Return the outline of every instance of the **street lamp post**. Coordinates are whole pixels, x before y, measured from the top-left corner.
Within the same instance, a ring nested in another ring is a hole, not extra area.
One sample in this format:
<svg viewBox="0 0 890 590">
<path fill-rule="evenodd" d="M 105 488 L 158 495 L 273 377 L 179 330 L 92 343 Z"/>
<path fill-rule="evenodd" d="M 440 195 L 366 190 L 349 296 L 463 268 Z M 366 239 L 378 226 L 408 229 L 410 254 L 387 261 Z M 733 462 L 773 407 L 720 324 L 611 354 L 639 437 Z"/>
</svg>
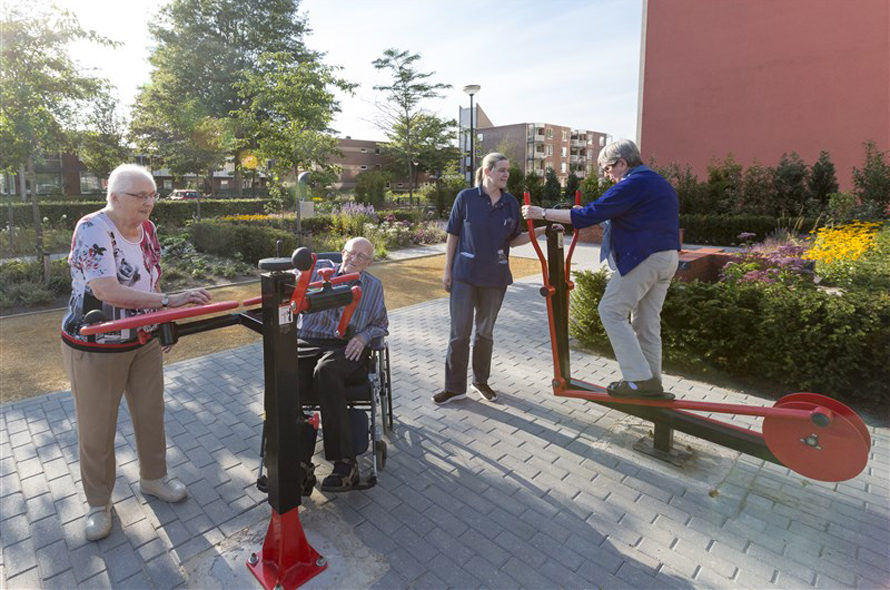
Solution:
<svg viewBox="0 0 890 590">
<path fill-rule="evenodd" d="M 311 176 L 310 172 L 304 171 L 299 174 L 297 183 L 296 198 L 296 217 L 297 239 L 297 245 L 302 247 L 302 229 L 301 225 L 302 211 L 302 201 Z"/>
<path fill-rule="evenodd" d="M 463 91 L 470 95 L 470 110 L 469 114 L 470 124 L 470 140 L 469 144 L 470 150 L 470 184 L 472 185 L 475 172 L 475 148 L 474 117 L 473 96 L 481 89 L 480 85 L 472 84 L 464 86 Z"/>
</svg>

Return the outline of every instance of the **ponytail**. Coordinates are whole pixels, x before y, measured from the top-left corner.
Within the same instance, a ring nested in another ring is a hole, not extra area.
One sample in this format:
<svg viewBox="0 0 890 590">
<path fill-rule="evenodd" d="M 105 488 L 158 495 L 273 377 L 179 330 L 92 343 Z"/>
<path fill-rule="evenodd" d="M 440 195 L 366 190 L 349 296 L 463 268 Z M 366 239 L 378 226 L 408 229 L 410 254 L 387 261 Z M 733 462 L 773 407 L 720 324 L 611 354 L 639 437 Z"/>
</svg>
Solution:
<svg viewBox="0 0 890 590">
<path fill-rule="evenodd" d="M 509 160 L 504 154 L 496 152 L 492 152 L 483 157 L 482 164 L 476 171 L 475 176 L 475 186 L 482 186 L 483 176 L 483 169 L 492 170 L 499 161 Z"/>
</svg>

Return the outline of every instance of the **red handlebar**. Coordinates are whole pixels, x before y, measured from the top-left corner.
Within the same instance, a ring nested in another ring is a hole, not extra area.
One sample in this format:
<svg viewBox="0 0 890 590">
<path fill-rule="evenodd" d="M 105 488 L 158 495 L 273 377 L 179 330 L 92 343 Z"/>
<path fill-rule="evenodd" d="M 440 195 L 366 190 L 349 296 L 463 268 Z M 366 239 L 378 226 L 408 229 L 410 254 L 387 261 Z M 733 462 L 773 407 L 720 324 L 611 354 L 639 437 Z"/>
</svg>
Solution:
<svg viewBox="0 0 890 590">
<path fill-rule="evenodd" d="M 167 323 L 176 320 L 233 309 L 239 306 L 238 301 L 225 301 L 206 305 L 170 309 L 142 314 L 122 319 L 84 326 L 80 330 L 80 334 L 86 336 L 109 332 L 113 332 L 131 328 L 136 328 L 151 325 Z"/>
</svg>

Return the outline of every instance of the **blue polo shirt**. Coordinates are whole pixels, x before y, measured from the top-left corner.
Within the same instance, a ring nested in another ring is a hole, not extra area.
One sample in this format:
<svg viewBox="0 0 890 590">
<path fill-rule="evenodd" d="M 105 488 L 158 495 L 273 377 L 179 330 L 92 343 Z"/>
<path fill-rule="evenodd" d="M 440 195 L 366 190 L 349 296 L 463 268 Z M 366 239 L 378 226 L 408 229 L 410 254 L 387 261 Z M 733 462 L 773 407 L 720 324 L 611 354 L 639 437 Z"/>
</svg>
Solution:
<svg viewBox="0 0 890 590">
<path fill-rule="evenodd" d="M 678 196 L 671 184 L 660 175 L 644 165 L 639 165 L 630 170 L 625 176 L 598 199 L 581 208 L 571 210 L 572 226 L 582 228 L 611 219 L 611 250 L 617 269 L 623 277 L 650 255 L 659 251 L 680 250 Z"/>
<path fill-rule="evenodd" d="M 452 276 L 454 280 L 482 287 L 506 287 L 513 282 L 509 266 L 509 243 L 521 233 L 521 214 L 519 204 L 515 197 L 504 191 L 496 204 L 492 207 L 490 197 L 480 186 L 462 190 L 456 197 L 446 229 L 448 233 L 457 236 L 459 240 L 452 267 Z"/>
</svg>

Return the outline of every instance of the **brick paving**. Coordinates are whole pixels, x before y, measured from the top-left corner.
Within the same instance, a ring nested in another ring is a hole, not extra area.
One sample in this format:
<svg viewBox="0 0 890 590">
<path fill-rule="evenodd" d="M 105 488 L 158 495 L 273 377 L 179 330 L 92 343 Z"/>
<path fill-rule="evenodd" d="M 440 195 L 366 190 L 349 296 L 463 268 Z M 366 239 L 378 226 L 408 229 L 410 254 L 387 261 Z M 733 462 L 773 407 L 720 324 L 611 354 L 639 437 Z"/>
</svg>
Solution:
<svg viewBox="0 0 890 590">
<path fill-rule="evenodd" d="M 437 408 L 429 398 L 441 385 L 448 327 L 446 298 L 393 311 L 391 320 L 396 428 L 389 438 L 389 459 L 376 488 L 339 495 L 316 492 L 304 502 L 303 523 L 311 542 L 328 557 L 332 567 L 308 583 L 308 587 L 447 588 L 583 588 L 887 588 L 890 576 L 890 430 L 869 425 L 873 446 L 867 469 L 853 480 L 839 483 L 816 482 L 769 463 L 677 433 L 674 443 L 693 457 L 681 468 L 633 451 L 632 444 L 650 433 L 650 424 L 592 403 L 554 397 L 548 388 L 552 367 L 544 304 L 535 278 L 511 286 L 497 325 L 492 384 L 502 395 L 496 405 L 472 398 Z M 270 510 L 255 484 L 262 415 L 262 348 L 257 344 L 179 363 L 166 369 L 169 470 L 189 485 L 190 498 L 172 506 L 140 495 L 132 423 L 123 403 L 116 442 L 118 478 L 114 493 L 114 526 L 110 537 L 93 544 L 84 539 L 81 522 L 86 505 L 81 491 L 73 403 L 67 391 L 0 406 L 0 588 L 149 588 L 258 587 L 241 560 L 224 559 L 234 551 L 261 545 Z M 664 383 L 680 397 L 772 405 L 755 396 L 669 375 Z M 616 380 L 617 364 L 603 357 L 573 352 L 573 375 L 595 383 Z M 757 418 L 735 416 L 734 425 L 756 425 Z M 323 476 L 330 467 L 318 456 Z"/>
</svg>

